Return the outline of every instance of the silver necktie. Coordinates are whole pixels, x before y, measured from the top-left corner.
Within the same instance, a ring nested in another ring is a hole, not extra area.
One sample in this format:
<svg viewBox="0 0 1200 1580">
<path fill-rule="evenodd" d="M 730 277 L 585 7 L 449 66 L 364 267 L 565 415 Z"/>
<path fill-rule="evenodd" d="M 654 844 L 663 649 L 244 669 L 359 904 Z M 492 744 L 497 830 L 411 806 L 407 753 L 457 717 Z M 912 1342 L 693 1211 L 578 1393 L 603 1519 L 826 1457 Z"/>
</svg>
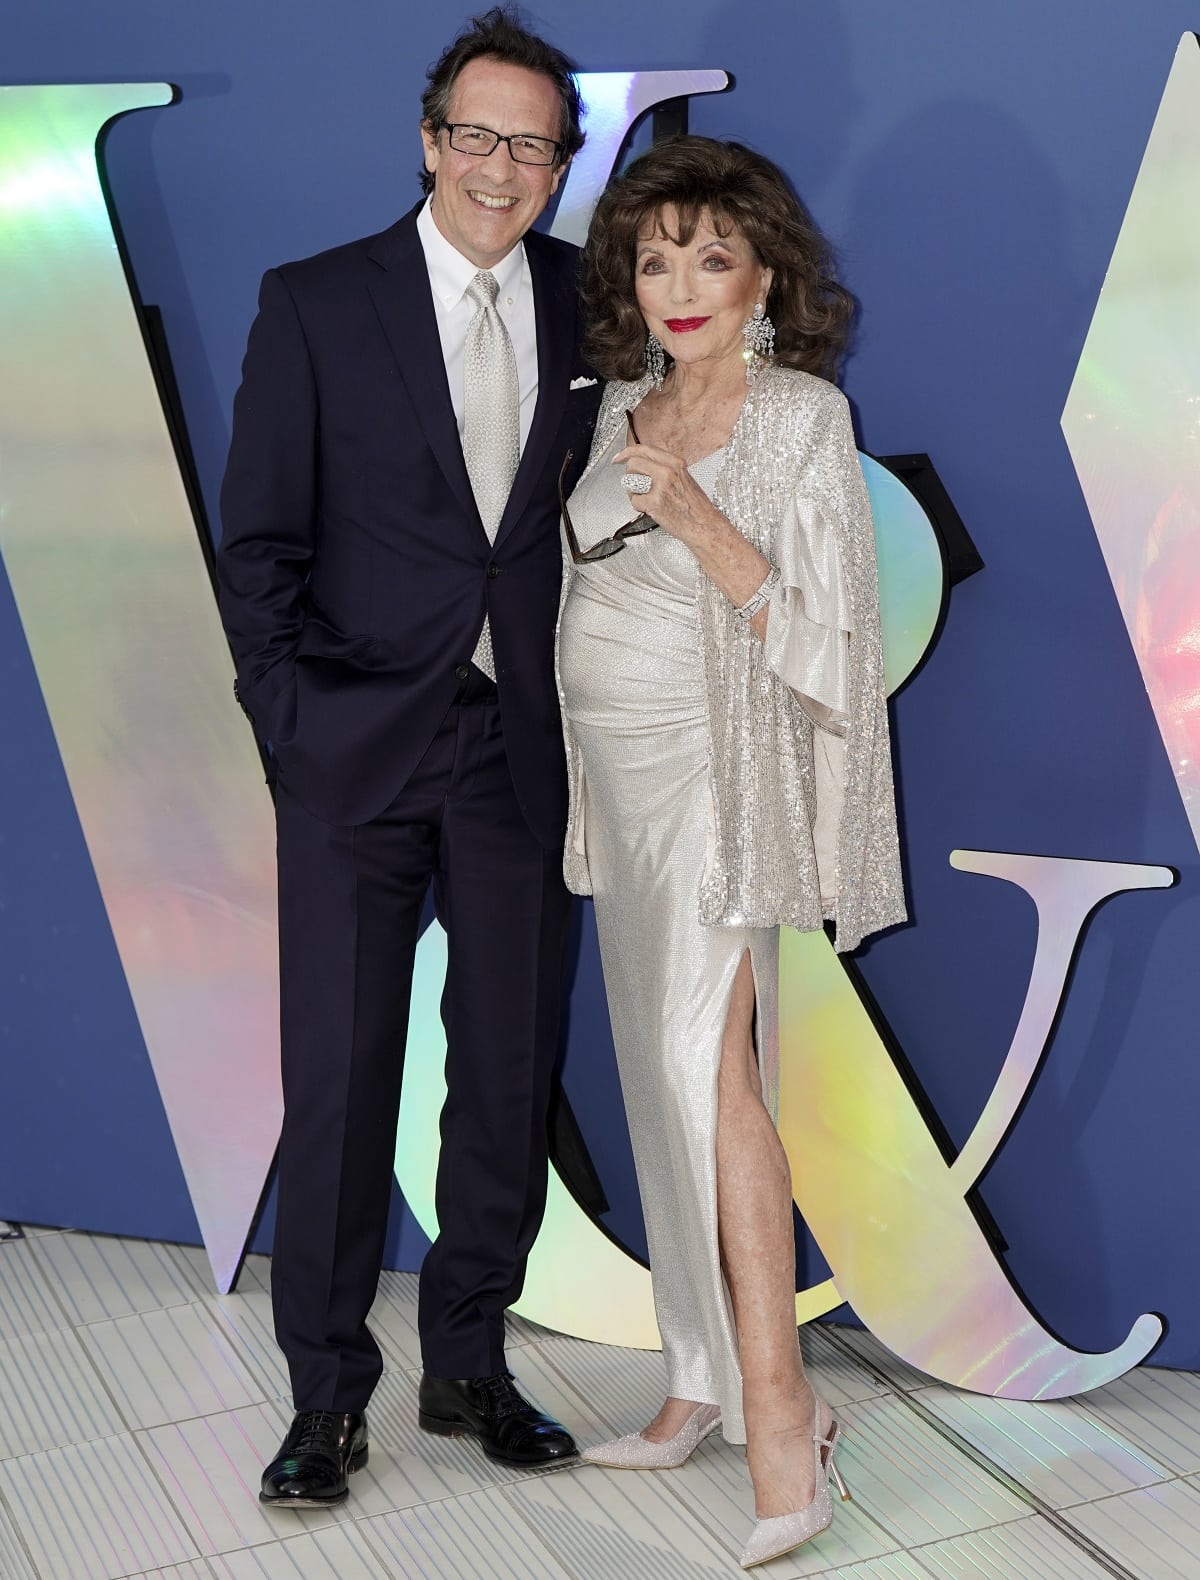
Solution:
<svg viewBox="0 0 1200 1580">
<path fill-rule="evenodd" d="M 515 356 L 509 335 L 495 305 L 499 284 L 489 271 L 479 271 L 468 286 L 465 294 L 478 307 L 466 334 L 464 361 L 464 458 L 476 502 L 489 541 L 494 543 L 517 468 L 520 450 L 519 395 Z M 486 618 L 472 662 L 492 679 L 496 679 L 490 629 Z"/>
</svg>

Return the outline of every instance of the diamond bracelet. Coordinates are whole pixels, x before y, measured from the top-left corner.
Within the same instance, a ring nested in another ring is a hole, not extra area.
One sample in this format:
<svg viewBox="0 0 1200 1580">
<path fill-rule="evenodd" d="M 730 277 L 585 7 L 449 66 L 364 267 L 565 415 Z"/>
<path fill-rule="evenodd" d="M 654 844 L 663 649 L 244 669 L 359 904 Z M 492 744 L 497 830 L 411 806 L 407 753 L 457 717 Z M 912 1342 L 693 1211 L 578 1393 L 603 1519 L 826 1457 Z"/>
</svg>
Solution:
<svg viewBox="0 0 1200 1580">
<path fill-rule="evenodd" d="M 741 619 L 748 621 L 770 602 L 781 581 L 781 573 L 778 567 L 772 564 L 765 579 L 755 593 L 741 606 L 735 608 L 734 613 Z"/>
</svg>

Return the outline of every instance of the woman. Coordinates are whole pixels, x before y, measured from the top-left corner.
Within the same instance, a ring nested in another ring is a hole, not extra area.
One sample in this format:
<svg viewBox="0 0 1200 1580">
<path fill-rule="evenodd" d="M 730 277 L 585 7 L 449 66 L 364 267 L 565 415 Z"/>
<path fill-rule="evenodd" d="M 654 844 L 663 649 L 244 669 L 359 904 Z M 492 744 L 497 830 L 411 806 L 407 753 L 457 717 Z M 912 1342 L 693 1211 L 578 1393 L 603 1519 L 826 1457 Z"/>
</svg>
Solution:
<svg viewBox="0 0 1200 1580">
<path fill-rule="evenodd" d="M 746 1568 L 791 1549 L 829 1525 L 838 1425 L 805 1376 L 796 1335 L 790 1170 L 776 1132 L 778 924 L 809 931 L 832 919 L 839 950 L 903 918 L 870 514 L 845 400 L 829 382 L 853 312 L 850 295 L 831 278 L 828 249 L 776 166 L 741 145 L 688 136 L 655 146 L 608 188 L 593 218 L 584 260 L 592 364 L 609 379 L 588 466 L 563 514 L 568 549 L 558 667 L 572 787 L 565 876 L 574 892 L 593 894 L 617 1055 L 644 1211 L 670 1397 L 644 1431 L 585 1452 L 585 1460 L 630 1468 L 673 1468 L 716 1426 L 747 1450 L 758 1521 L 742 1560 Z"/>
</svg>

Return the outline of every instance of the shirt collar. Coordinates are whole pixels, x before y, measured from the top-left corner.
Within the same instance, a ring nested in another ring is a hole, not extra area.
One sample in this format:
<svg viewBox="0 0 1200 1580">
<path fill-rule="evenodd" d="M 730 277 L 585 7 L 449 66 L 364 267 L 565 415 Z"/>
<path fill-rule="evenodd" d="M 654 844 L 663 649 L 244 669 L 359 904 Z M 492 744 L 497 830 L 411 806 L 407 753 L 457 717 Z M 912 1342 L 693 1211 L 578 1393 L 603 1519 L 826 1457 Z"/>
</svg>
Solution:
<svg viewBox="0 0 1200 1580">
<path fill-rule="evenodd" d="M 424 252 L 432 292 L 445 310 L 452 309 L 460 302 L 468 286 L 479 271 L 479 266 L 460 253 L 443 235 L 432 218 L 432 197 L 425 202 L 417 218 L 417 230 Z M 524 246 L 520 242 L 490 271 L 497 281 L 500 296 L 511 294 L 524 266 Z"/>
</svg>

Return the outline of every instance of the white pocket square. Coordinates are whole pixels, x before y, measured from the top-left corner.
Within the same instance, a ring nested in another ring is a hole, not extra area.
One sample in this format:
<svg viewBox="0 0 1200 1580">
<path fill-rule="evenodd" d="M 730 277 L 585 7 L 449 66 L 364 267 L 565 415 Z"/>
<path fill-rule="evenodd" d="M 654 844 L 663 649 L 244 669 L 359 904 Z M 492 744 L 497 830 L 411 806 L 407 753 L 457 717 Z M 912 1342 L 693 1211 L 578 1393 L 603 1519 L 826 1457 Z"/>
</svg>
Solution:
<svg viewBox="0 0 1200 1580">
<path fill-rule="evenodd" d="M 570 391 L 573 391 L 587 387 L 594 386 L 598 381 L 594 378 L 582 376 L 573 379 L 569 387 Z"/>
</svg>

